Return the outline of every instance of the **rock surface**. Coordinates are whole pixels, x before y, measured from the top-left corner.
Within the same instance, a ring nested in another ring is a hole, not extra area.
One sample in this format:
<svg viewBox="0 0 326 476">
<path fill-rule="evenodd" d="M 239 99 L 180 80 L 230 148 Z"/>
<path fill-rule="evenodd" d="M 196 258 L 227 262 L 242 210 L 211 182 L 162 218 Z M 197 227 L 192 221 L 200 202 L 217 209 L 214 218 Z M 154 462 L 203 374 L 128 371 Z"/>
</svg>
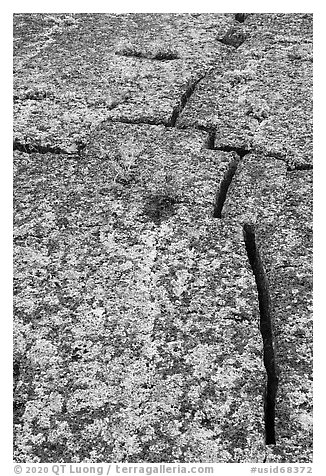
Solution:
<svg viewBox="0 0 326 476">
<path fill-rule="evenodd" d="M 14 396 L 15 462 L 285 462 L 290 463 L 311 462 L 311 382 L 312 170 L 311 92 L 312 84 L 312 15 L 301 14 L 15 14 L 14 21 L 14 241 L 15 247 Z M 275 354 L 278 383 L 274 422 L 263 413 L 268 371 Z M 267 340 L 273 352 L 268 352 L 264 330 L 266 315 L 273 329 Z M 275 443 L 266 436 L 275 430 Z"/>
<path fill-rule="evenodd" d="M 307 166 L 312 165 L 312 41 L 311 18 L 305 14 L 297 15 L 250 15 L 245 24 L 248 37 L 244 43 L 232 53 L 207 76 L 191 98 L 178 121 L 180 127 L 198 126 L 216 130 L 215 147 L 235 147 L 246 150 L 253 150 L 285 160 L 290 167 Z"/>
</svg>

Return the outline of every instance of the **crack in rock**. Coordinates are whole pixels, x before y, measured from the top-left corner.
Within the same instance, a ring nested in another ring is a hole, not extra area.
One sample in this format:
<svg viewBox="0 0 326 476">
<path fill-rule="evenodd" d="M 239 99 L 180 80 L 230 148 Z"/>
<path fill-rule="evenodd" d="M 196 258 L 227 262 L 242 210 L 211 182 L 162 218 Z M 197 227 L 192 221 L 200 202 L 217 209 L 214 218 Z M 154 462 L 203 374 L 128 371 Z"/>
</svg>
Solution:
<svg viewBox="0 0 326 476">
<path fill-rule="evenodd" d="M 226 152 L 235 152 L 242 158 L 251 151 L 249 149 L 241 148 L 243 147 L 227 146 L 222 146 L 218 147 L 214 147 L 214 150 L 218 150 Z"/>
<path fill-rule="evenodd" d="M 156 53 L 144 52 L 140 51 L 127 50 L 119 52 L 115 52 L 115 56 L 116 55 L 127 57 L 131 57 L 150 60 L 167 61 L 179 59 L 179 56 L 175 53 L 168 51 L 159 51 Z"/>
<path fill-rule="evenodd" d="M 76 152 L 69 152 L 61 147 L 48 145 L 44 146 L 36 144 L 25 144 L 15 139 L 13 143 L 13 150 L 29 154 L 37 153 L 40 154 L 45 154 L 49 153 L 53 154 L 72 155 L 81 155 L 83 151 L 86 147 L 86 143 L 80 143 L 76 144 Z"/>
<path fill-rule="evenodd" d="M 244 23 L 246 18 L 247 18 L 248 14 L 246 13 L 236 13 L 235 16 L 235 20 L 240 23 Z"/>
<path fill-rule="evenodd" d="M 207 72 L 195 80 L 190 81 L 181 97 L 179 105 L 174 108 L 170 122 L 168 125 L 171 127 L 175 127 L 176 126 L 176 122 L 178 118 L 188 102 L 190 98 L 194 92 L 196 87 L 200 81 L 201 81 L 209 74 L 212 69 L 211 67 Z"/>
<path fill-rule="evenodd" d="M 219 187 L 216 198 L 213 215 L 214 218 L 222 218 L 222 211 L 230 185 L 237 169 L 239 161 L 239 158 L 232 161 L 224 175 Z"/>
<path fill-rule="evenodd" d="M 255 230 L 254 225 L 246 223 L 243 227 L 244 240 L 249 262 L 255 278 L 257 288 L 260 314 L 260 329 L 263 341 L 263 346 L 264 364 L 267 376 L 267 382 L 265 390 L 264 401 L 265 431 L 265 441 L 266 445 L 276 444 L 275 427 L 275 410 L 277 391 L 279 378 L 274 347 L 274 341 L 272 323 L 271 302 L 267 277 L 256 241 Z"/>
</svg>

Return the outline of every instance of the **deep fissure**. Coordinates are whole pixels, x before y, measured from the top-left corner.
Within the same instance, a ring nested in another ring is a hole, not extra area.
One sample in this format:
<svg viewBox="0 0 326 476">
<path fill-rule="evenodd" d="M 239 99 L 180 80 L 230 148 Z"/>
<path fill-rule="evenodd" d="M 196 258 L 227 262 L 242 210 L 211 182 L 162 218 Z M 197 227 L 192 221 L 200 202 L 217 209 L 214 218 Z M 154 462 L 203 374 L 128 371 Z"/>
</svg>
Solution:
<svg viewBox="0 0 326 476">
<path fill-rule="evenodd" d="M 203 80 L 210 72 L 211 68 L 208 71 L 197 79 L 190 82 L 181 97 L 180 104 L 174 108 L 170 122 L 167 126 L 174 127 L 178 118 L 188 102 L 194 91 L 199 82 Z"/>
<path fill-rule="evenodd" d="M 246 13 L 236 13 L 235 16 L 235 20 L 240 23 L 244 23 L 246 18 L 249 15 Z"/>
<path fill-rule="evenodd" d="M 271 303 L 268 281 L 260 254 L 256 241 L 256 235 L 254 225 L 247 223 L 243 227 L 243 232 L 246 250 L 249 262 L 254 275 L 257 288 L 260 317 L 260 330 L 263 341 L 263 359 L 267 377 L 267 381 L 265 389 L 264 398 L 265 439 L 266 445 L 276 444 L 275 427 L 275 410 L 277 391 L 279 378 L 274 347 L 272 320 Z"/>
<path fill-rule="evenodd" d="M 239 158 L 232 160 L 229 166 L 224 175 L 219 187 L 216 198 L 214 207 L 213 216 L 215 218 L 222 218 L 222 212 L 223 208 L 227 195 L 230 186 L 238 166 Z"/>
</svg>

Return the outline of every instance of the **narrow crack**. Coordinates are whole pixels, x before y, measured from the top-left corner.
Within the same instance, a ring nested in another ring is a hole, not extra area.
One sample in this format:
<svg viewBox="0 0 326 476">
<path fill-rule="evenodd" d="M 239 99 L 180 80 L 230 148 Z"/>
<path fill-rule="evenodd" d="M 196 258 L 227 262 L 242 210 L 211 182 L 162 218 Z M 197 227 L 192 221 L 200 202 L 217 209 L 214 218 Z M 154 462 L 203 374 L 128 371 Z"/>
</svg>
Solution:
<svg viewBox="0 0 326 476">
<path fill-rule="evenodd" d="M 161 121 L 156 119 L 151 119 L 145 120 L 142 118 L 136 119 L 138 118 L 128 118 L 124 117 L 126 118 L 110 118 L 109 117 L 108 122 L 120 123 L 124 124 L 145 125 L 155 125 L 157 126 L 162 125 L 166 127 L 168 126 L 168 122 Z"/>
<path fill-rule="evenodd" d="M 264 364 L 267 376 L 267 382 L 265 390 L 264 399 L 265 433 L 265 441 L 266 445 L 276 444 L 275 429 L 275 412 L 276 398 L 279 378 L 275 355 L 272 322 L 271 302 L 269 290 L 269 285 L 259 250 L 257 246 L 254 225 L 246 223 L 243 227 L 245 245 L 250 265 L 254 274 L 258 293 L 259 308 L 260 314 L 260 329 L 263 341 Z"/>
<path fill-rule="evenodd" d="M 165 61 L 169 61 L 173 60 L 180 59 L 178 55 L 176 53 L 170 52 L 158 52 L 151 58 L 154 60 Z"/>
<path fill-rule="evenodd" d="M 132 57 L 142 59 L 152 60 L 163 61 L 169 61 L 179 59 L 179 55 L 171 51 L 158 51 L 155 53 L 146 52 L 133 50 L 128 50 L 126 49 L 125 51 L 117 52 L 115 52 L 115 55 L 127 57 Z"/>
<path fill-rule="evenodd" d="M 227 146 L 223 146 L 219 147 L 214 147 L 214 150 L 218 150 L 226 152 L 235 152 L 242 158 L 247 154 L 251 152 L 251 150 L 239 147 Z"/>
<path fill-rule="evenodd" d="M 214 129 L 207 129 L 206 132 L 208 133 L 208 137 L 206 145 L 206 148 L 209 150 L 215 150 L 215 144 L 216 130 Z"/>
<path fill-rule="evenodd" d="M 170 121 L 168 125 L 170 127 L 174 127 L 176 126 L 176 122 L 178 118 L 188 102 L 190 98 L 194 92 L 196 87 L 199 83 L 201 81 L 209 74 L 212 68 L 210 68 L 207 72 L 195 80 L 189 82 L 189 83 L 181 97 L 179 105 L 174 108 Z"/>
<path fill-rule="evenodd" d="M 86 148 L 86 144 L 82 143 L 76 144 L 77 148 L 77 152 L 67 152 L 66 150 L 59 147 L 49 145 L 45 146 L 28 144 L 21 143 L 16 138 L 13 143 L 13 150 L 18 151 L 29 154 L 36 153 L 41 154 L 45 154 L 49 153 L 54 154 L 59 154 L 72 156 L 81 155 L 83 150 Z"/>
<path fill-rule="evenodd" d="M 247 18 L 248 14 L 246 13 L 236 13 L 235 16 L 235 20 L 240 23 L 244 23 L 246 18 Z"/>
<path fill-rule="evenodd" d="M 239 158 L 232 160 L 229 166 L 224 175 L 219 187 L 216 197 L 213 214 L 213 218 L 222 218 L 222 211 L 227 195 L 230 186 L 238 166 Z"/>
</svg>

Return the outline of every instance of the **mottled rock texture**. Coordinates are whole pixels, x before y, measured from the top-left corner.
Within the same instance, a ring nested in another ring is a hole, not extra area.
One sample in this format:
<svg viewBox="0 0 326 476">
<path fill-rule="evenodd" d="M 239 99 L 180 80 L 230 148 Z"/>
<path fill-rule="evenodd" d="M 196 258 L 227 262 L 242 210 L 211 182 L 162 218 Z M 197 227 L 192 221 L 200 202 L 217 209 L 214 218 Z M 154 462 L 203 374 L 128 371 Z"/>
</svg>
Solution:
<svg viewBox="0 0 326 476">
<path fill-rule="evenodd" d="M 312 462 L 311 436 L 312 268 L 312 14 L 127 14 L 14 14 L 14 420 L 15 438 L 14 459 L 18 462 Z M 266 340 L 273 345 L 278 383 L 274 422 L 263 413 L 268 367 L 263 320 L 266 314 L 272 329 Z M 275 443 L 265 436 L 275 430 Z M 248 242 L 247 228 L 255 241 Z"/>
</svg>

